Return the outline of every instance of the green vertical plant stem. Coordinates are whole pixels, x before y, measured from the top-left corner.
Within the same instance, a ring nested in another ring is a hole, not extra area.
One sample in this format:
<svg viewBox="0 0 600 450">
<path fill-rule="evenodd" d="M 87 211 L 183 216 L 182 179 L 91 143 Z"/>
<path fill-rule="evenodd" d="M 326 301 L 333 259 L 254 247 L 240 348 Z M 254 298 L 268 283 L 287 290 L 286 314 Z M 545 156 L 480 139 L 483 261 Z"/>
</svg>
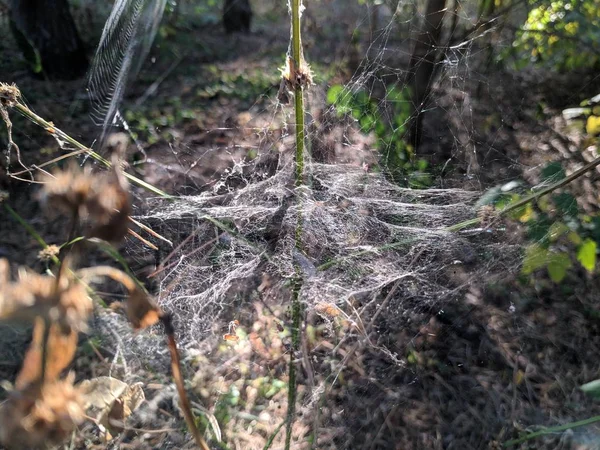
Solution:
<svg viewBox="0 0 600 450">
<path fill-rule="evenodd" d="M 295 186 L 299 189 L 304 183 L 304 140 L 305 130 L 304 115 L 303 88 L 302 84 L 297 82 L 297 72 L 302 66 L 302 56 L 300 22 L 300 16 L 301 0 L 291 0 L 292 28 L 292 50 L 293 68 L 291 74 L 294 84 L 296 148 L 295 163 Z M 285 450 L 290 450 L 293 424 L 295 417 L 297 394 L 296 366 L 295 359 L 300 346 L 300 333 L 302 310 L 300 299 L 300 290 L 302 283 L 301 270 L 296 266 L 296 273 L 292 285 L 292 295 L 291 316 L 292 320 L 291 331 L 291 346 L 289 366 L 288 395 L 288 403 L 285 446 Z M 295 238 L 295 246 L 297 251 L 301 251 L 302 243 L 302 220 L 299 211 L 297 219 Z M 300 200 L 299 192 L 297 193 Z"/>
<path fill-rule="evenodd" d="M 303 89 L 301 83 L 296 83 L 294 95 L 295 101 L 295 115 L 296 125 L 295 129 L 296 135 L 296 144 L 295 179 L 297 187 L 303 185 L 304 171 L 304 116 Z M 301 66 L 302 53 L 300 31 L 300 10 L 301 0 L 292 0 L 292 35 L 293 59 L 297 71 Z"/>
</svg>

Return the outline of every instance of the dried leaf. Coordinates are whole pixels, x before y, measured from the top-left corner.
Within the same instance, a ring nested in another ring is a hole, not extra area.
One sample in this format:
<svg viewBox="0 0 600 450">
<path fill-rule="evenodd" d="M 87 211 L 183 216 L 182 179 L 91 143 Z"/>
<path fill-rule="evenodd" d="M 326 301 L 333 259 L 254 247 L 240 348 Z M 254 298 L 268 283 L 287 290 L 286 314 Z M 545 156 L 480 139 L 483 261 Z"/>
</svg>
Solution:
<svg viewBox="0 0 600 450">
<path fill-rule="evenodd" d="M 111 432 L 119 432 L 123 430 L 122 424 L 143 402 L 145 398 L 141 382 L 129 385 L 117 379 L 110 377 L 100 377 L 81 382 L 79 386 L 83 395 L 85 407 L 89 414 L 96 417 L 97 423 L 101 425 Z"/>
<path fill-rule="evenodd" d="M 140 288 L 138 288 L 131 293 L 127 301 L 127 316 L 135 330 L 148 327 L 157 323 L 160 319 L 162 312 L 160 308 L 150 296 Z"/>
</svg>

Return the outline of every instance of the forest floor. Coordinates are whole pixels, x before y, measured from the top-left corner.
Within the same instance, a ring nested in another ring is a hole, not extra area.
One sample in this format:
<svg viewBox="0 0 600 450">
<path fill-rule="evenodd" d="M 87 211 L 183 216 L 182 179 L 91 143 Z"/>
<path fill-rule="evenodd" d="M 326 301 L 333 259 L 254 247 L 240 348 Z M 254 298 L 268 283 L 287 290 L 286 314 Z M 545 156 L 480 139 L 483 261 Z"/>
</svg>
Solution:
<svg viewBox="0 0 600 450">
<path fill-rule="evenodd" d="M 395 327 L 381 317 L 375 328 L 386 337 L 389 349 L 405 362 L 398 365 L 360 338 L 344 339 L 347 323 L 308 311 L 307 322 L 314 335 L 305 350 L 316 361 L 313 374 L 301 369 L 299 417 L 294 428 L 295 448 L 310 448 L 315 424 L 318 430 L 312 448 L 385 449 L 493 449 L 527 429 L 564 424 L 600 414 L 600 404 L 585 396 L 578 386 L 600 377 L 600 281 L 576 270 L 558 287 L 543 276 L 520 278 L 519 267 L 509 267 L 495 282 L 473 282 L 459 299 L 435 309 L 417 309 L 402 326 Z M 153 185 L 175 195 L 222 194 L 244 186 L 247 180 L 267 179 L 293 155 L 292 109 L 276 101 L 289 32 L 286 8 L 264 7 L 249 35 L 226 35 L 211 14 L 184 16 L 163 26 L 150 56 L 156 63 L 146 65 L 124 100 L 125 117 L 140 145 L 131 144 L 131 170 Z M 594 149 L 582 150 L 582 135 L 567 128 L 560 111 L 597 93 L 598 82 L 530 69 L 517 73 L 496 66 L 487 68 L 473 55 L 457 82 L 448 77 L 434 87 L 435 107 L 426 120 L 422 153 L 432 167 L 445 167 L 435 175 L 434 187 L 458 187 L 479 192 L 518 178 L 531 185 L 538 184 L 541 169 L 550 161 L 561 161 L 569 173 L 590 159 Z M 224 309 L 195 348 L 185 349 L 185 368 L 198 414 L 217 418 L 225 444 L 214 448 L 259 449 L 285 419 L 287 400 L 287 335 L 279 330 L 290 294 L 266 277 L 255 280 L 249 300 Z M 361 6 L 345 7 L 334 1 L 331 10 L 307 11 L 304 45 L 315 74 L 315 85 L 309 97 L 310 122 L 309 141 L 328 163 L 364 167 L 377 161 L 372 139 L 327 112 L 326 86 L 338 83 L 369 86 L 374 96 L 383 88 L 356 74 L 366 67 L 381 79 L 407 65 L 406 41 L 387 39 L 384 46 L 368 44 L 368 25 L 355 19 L 369 17 Z M 95 426 L 85 426 L 70 448 L 186 448 L 187 440 L 168 374 L 142 359 L 125 367 L 111 347 L 96 335 L 83 340 L 74 368 L 79 379 L 103 375 L 121 376 L 128 382 L 143 381 L 148 402 L 126 430 L 109 443 L 103 443 Z M 16 82 L 30 108 L 83 143 L 93 142 L 99 132 L 89 119 L 83 80 L 52 83 L 31 78 L 12 41 L 0 41 L 0 82 Z M 36 200 L 37 186 L 5 176 L 0 173 L 0 189 L 9 192 L 9 205 L 50 242 L 60 241 L 62 223 L 46 219 Z M 45 265 L 38 259 L 39 245 L 5 210 L 0 211 L 0 257 L 42 271 Z M 25 165 L 40 164 L 64 153 L 53 138 L 14 114 L 14 137 Z M 593 426 L 552 434 L 512 448 L 600 449 L 600 427 Z M 585 211 L 597 211 L 600 179 L 598 170 L 569 187 Z M 19 366 L 19 346 L 2 352 L 2 376 L 11 379 Z M 239 320 L 248 337 L 233 345 L 220 339 L 230 320 Z M 131 266 L 141 278 L 157 268 L 153 252 L 148 250 L 146 259 L 130 259 Z M 516 223 L 506 226 L 516 237 L 523 234 Z M 282 448 L 283 430 L 272 448 Z M 141 205 L 146 195 L 134 191 Z"/>
</svg>

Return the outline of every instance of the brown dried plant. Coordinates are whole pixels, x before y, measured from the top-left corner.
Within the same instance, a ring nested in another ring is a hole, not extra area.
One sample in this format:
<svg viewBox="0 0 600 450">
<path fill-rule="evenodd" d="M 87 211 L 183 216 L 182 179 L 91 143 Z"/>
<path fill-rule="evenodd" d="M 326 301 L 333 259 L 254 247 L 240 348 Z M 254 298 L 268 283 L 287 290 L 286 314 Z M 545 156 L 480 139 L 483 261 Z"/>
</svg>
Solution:
<svg viewBox="0 0 600 450">
<path fill-rule="evenodd" d="M 127 232 L 128 228 L 128 219 L 131 209 L 128 183 L 122 173 L 118 159 L 116 157 L 109 172 L 99 173 L 92 172 L 89 166 L 82 169 L 76 164 L 71 164 L 67 170 L 57 170 L 42 177 L 44 185 L 40 198 L 49 211 L 63 213 L 72 218 L 76 222 L 82 221 L 90 225 L 87 237 L 96 237 L 113 243 L 121 241 Z"/>
<path fill-rule="evenodd" d="M 102 278 L 107 277 L 123 285 L 129 293 L 125 307 L 127 316 L 132 326 L 135 330 L 146 328 L 157 323 L 164 314 L 153 298 L 134 280 L 122 271 L 109 266 L 98 266 L 96 267 L 82 269 L 77 272 L 78 276 L 83 280 L 89 283 L 100 282 Z"/>
<path fill-rule="evenodd" d="M 41 275 L 33 272 L 26 268 L 19 268 L 17 281 L 9 282 L 6 273 L 0 294 L 0 321 L 34 323 L 38 317 L 46 321 L 55 323 L 62 327 L 68 327 L 78 331 L 86 331 L 88 318 L 92 310 L 92 302 L 88 295 L 86 288 L 68 269 L 68 262 L 63 262 L 62 276 Z M 6 268 L 7 263 L 4 259 L 0 264 Z"/>
<path fill-rule="evenodd" d="M 61 326 L 57 323 L 53 323 L 48 326 L 39 316 L 35 322 L 32 341 L 26 353 L 22 366 L 15 383 L 17 389 L 21 390 L 32 384 L 46 380 L 55 380 L 74 358 L 77 346 L 78 334 L 73 328 L 66 326 Z"/>
<path fill-rule="evenodd" d="M 66 379 L 60 380 L 60 374 L 71 364 L 76 351 L 78 332 L 87 330 L 87 323 L 93 307 L 89 292 L 89 285 L 107 277 L 123 285 L 129 292 L 125 313 L 134 329 L 143 329 L 161 321 L 165 327 L 168 345 L 171 355 L 173 376 L 178 389 L 185 420 L 198 446 L 205 450 L 209 449 L 195 425 L 189 401 L 186 395 L 179 357 L 170 316 L 165 314 L 139 282 L 122 271 L 104 265 L 76 270 L 71 265 L 72 257 L 59 259 L 61 247 L 49 246 L 38 255 L 41 260 L 56 262 L 60 269 L 56 275 L 42 275 L 20 267 L 16 281 L 11 281 L 8 261 L 0 258 L 0 321 L 23 322 L 34 325 L 32 340 L 15 383 L 15 389 L 0 406 L 0 444 L 10 448 L 45 448 L 64 441 L 84 418 L 83 399 L 78 389 L 73 386 L 74 374 L 69 374 Z M 75 233 L 83 225 L 87 225 L 86 238 L 98 238 L 111 243 L 120 242 L 129 230 L 131 203 L 128 183 L 122 169 L 121 159 L 126 145 L 122 146 L 112 152 L 110 170 L 102 173 L 93 172 L 89 167 L 82 168 L 73 162 L 66 170 L 57 170 L 42 177 L 44 185 L 39 198 L 49 211 L 65 215 L 72 222 L 68 243 L 74 243 Z M 10 131 L 7 108 L 17 105 L 20 93 L 16 87 L 0 83 L 0 118 L 4 119 Z M 129 415 L 134 404 L 143 400 L 143 392 L 139 386 L 141 393 L 131 394 L 133 402 L 119 404 L 111 418 L 121 422 Z M 59 132 L 51 124 L 45 129 L 52 134 Z M 39 122 L 44 121 L 31 113 L 28 117 L 36 117 Z"/>
<path fill-rule="evenodd" d="M 0 407 L 0 442 L 8 448 L 23 449 L 30 449 L 47 448 L 64 441 L 84 419 L 83 401 L 78 389 L 73 386 L 74 377 L 71 373 L 65 380 L 56 380 L 32 384 L 22 390 L 11 392 L 8 398 Z"/>
</svg>

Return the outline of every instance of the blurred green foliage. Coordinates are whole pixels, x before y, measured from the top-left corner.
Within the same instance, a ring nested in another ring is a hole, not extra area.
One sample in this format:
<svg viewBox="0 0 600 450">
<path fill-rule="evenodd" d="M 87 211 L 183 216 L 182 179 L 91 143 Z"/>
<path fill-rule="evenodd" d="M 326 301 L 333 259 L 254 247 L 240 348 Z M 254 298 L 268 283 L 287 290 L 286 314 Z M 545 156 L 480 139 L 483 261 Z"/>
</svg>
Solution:
<svg viewBox="0 0 600 450">
<path fill-rule="evenodd" d="M 600 213 L 588 214 L 581 212 L 576 198 L 570 193 L 564 191 L 539 198 L 535 206 L 531 202 L 509 213 L 508 217 L 522 223 L 526 228 L 526 236 L 530 242 L 525 248 L 522 270 L 522 274 L 530 276 L 544 269 L 553 283 L 561 283 L 566 277 L 570 270 L 580 267 L 590 274 L 595 273 L 597 265 L 597 254 L 600 241 Z M 478 204 L 493 204 L 498 211 L 518 201 L 528 192 L 517 193 L 505 186 L 489 189 Z M 541 175 L 543 184 L 552 184 L 565 178 L 565 172 L 559 162 L 552 162 L 543 169 Z"/>
<path fill-rule="evenodd" d="M 532 62 L 546 64 L 563 71 L 581 68 L 596 68 L 600 66 L 600 0 L 530 0 L 531 7 L 526 22 L 517 33 L 512 49 L 507 50 L 517 56 L 517 68 L 521 68 Z"/>
<path fill-rule="evenodd" d="M 408 89 L 393 86 L 387 90 L 385 101 L 380 103 L 369 95 L 365 90 L 351 92 L 341 85 L 332 85 L 327 92 L 327 103 L 334 106 L 339 117 L 351 117 L 365 134 L 374 133 L 379 154 L 380 167 L 382 171 L 396 182 L 405 181 L 412 188 L 425 188 L 431 186 L 432 182 L 431 175 L 427 172 L 428 162 L 422 159 L 417 160 L 411 145 L 405 141 L 408 124 L 412 111 Z"/>
</svg>

